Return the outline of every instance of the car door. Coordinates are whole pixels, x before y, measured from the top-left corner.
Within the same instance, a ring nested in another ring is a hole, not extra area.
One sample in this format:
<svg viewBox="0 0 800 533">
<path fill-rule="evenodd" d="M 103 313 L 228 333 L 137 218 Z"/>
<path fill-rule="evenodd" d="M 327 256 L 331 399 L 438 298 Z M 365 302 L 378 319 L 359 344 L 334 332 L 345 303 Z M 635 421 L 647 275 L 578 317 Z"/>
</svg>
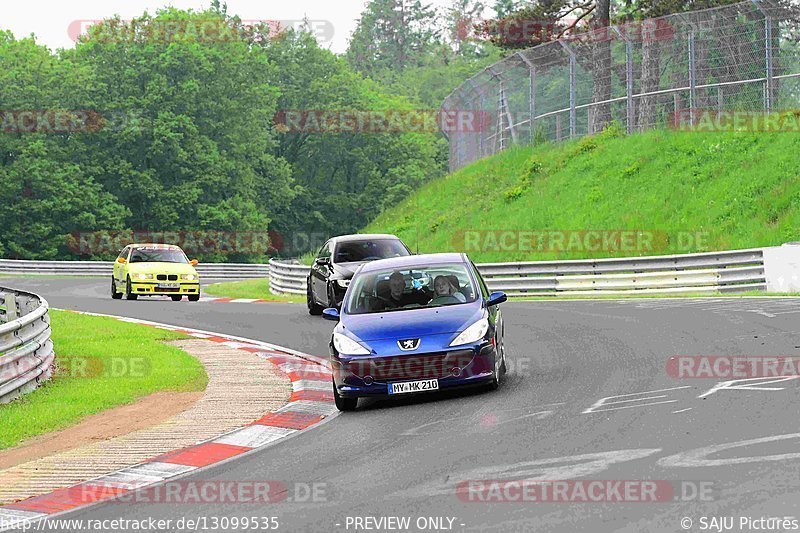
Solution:
<svg viewBox="0 0 800 533">
<path fill-rule="evenodd" d="M 494 323 L 496 327 L 496 337 L 498 344 L 502 349 L 503 343 L 504 328 L 503 323 L 502 314 L 499 306 L 493 306 L 487 309 L 490 316 L 490 321 Z M 479 290 L 484 300 L 488 300 L 491 293 L 482 276 L 474 263 L 470 260 L 474 275 L 478 281 Z"/>
<path fill-rule="evenodd" d="M 327 287 L 327 282 L 331 272 L 332 241 L 327 241 L 321 248 L 311 268 L 311 275 L 312 291 L 317 302 L 328 302 Z"/>
<path fill-rule="evenodd" d="M 123 248 L 118 257 L 115 261 L 113 267 L 113 277 L 117 283 L 122 283 L 125 279 L 125 275 L 127 266 L 127 262 L 130 251 L 130 246 Z M 119 263 L 120 258 L 126 259 L 126 263 L 124 264 Z"/>
</svg>

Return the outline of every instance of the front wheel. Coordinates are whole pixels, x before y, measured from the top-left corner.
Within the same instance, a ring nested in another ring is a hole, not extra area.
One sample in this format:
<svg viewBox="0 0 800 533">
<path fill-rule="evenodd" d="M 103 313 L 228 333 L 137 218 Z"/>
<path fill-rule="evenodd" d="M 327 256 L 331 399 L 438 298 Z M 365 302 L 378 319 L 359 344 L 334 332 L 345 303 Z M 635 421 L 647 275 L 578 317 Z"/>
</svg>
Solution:
<svg viewBox="0 0 800 533">
<path fill-rule="evenodd" d="M 358 399 L 356 398 L 345 398 L 340 396 L 336 387 L 335 383 L 333 383 L 333 387 L 335 404 L 338 410 L 344 412 L 354 411 L 357 407 Z"/>
<path fill-rule="evenodd" d="M 322 314 L 323 307 L 317 304 L 314 298 L 312 289 L 311 285 L 312 283 L 310 277 L 307 282 L 307 306 L 310 314 L 314 316 L 318 316 Z"/>
<path fill-rule="evenodd" d="M 171 295 L 171 299 L 176 302 L 181 301 L 183 297 L 180 295 Z"/>
<path fill-rule="evenodd" d="M 111 295 L 112 299 L 116 300 L 120 300 L 124 294 L 117 292 L 115 279 L 112 276 L 111 285 Z"/>
<path fill-rule="evenodd" d="M 188 295 L 188 300 L 191 302 L 198 302 L 200 299 L 200 294 L 191 294 L 193 295 Z"/>
<path fill-rule="evenodd" d="M 128 277 L 126 283 L 125 299 L 132 301 L 138 299 L 138 295 L 134 293 L 133 294 L 130 277 Z"/>
</svg>

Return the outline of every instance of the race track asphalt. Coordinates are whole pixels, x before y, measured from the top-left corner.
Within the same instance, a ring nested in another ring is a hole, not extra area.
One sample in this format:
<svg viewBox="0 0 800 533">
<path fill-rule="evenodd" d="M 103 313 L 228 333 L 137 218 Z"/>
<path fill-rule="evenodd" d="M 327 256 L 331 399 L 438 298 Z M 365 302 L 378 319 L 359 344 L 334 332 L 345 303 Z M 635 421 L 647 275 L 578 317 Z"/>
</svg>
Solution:
<svg viewBox="0 0 800 533">
<path fill-rule="evenodd" d="M 289 501 L 270 505 L 194 503 L 107 503 L 61 516 L 72 519 L 122 519 L 277 516 L 281 531 L 354 531 L 353 517 L 411 517 L 411 531 L 444 530 L 415 525 L 420 517 L 451 517 L 453 531 L 710 531 L 711 517 L 735 517 L 735 531 L 754 530 L 750 525 L 740 528 L 739 517 L 800 517 L 800 432 L 798 421 L 798 379 L 709 392 L 721 379 L 675 379 L 665 371 L 668 358 L 678 355 L 800 355 L 800 299 L 749 299 L 514 302 L 503 305 L 510 373 L 500 391 L 363 403 L 357 412 L 343 414 L 318 428 L 182 480 L 258 481 L 279 480 L 298 490 L 317 483 L 317 501 Z M 316 355 L 326 355 L 332 323 L 308 315 L 303 304 L 176 303 L 169 301 L 111 301 L 104 281 L 79 279 L 2 278 L 0 284 L 40 293 L 55 307 L 134 317 L 263 340 Z M 563 479 L 576 478 L 590 480 L 667 480 L 687 497 L 659 503 L 566 502 L 465 502 L 455 492 L 459 480 Z M 701 497 L 693 497 L 694 488 L 708 491 Z M 174 526 L 166 531 L 185 531 Z"/>
</svg>

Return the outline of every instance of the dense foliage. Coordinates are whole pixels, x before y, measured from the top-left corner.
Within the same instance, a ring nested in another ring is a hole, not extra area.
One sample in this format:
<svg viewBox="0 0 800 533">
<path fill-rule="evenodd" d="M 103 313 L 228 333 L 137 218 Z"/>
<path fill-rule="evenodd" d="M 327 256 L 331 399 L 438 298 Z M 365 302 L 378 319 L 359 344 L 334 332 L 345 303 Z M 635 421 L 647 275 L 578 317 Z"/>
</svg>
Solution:
<svg viewBox="0 0 800 533">
<path fill-rule="evenodd" d="M 17 39 L 8 32 L 0 33 L 0 98 L 3 114 L 0 153 L 0 257 L 13 258 L 109 258 L 116 251 L 107 247 L 76 248 L 73 236 L 78 233 L 214 231 L 226 234 L 281 232 L 287 245 L 308 242 L 294 237 L 302 233 L 329 235 L 359 229 L 388 205 L 394 205 L 421 184 L 443 173 L 447 162 L 444 141 L 436 132 L 332 133 L 285 131 L 275 120 L 281 110 L 401 110 L 419 107 L 415 102 L 358 74 L 345 60 L 319 47 L 310 33 L 290 31 L 277 35 L 267 27 L 247 27 L 217 4 L 203 13 L 168 9 L 130 21 L 111 19 L 92 27 L 74 48 L 53 53 L 30 38 Z M 264 253 L 244 246 L 225 253 L 210 245 L 200 260 L 264 260 Z M 47 128 L 43 125 L 61 112 L 83 116 L 70 126 Z M 180 29 L 166 35 L 168 27 Z"/>
</svg>

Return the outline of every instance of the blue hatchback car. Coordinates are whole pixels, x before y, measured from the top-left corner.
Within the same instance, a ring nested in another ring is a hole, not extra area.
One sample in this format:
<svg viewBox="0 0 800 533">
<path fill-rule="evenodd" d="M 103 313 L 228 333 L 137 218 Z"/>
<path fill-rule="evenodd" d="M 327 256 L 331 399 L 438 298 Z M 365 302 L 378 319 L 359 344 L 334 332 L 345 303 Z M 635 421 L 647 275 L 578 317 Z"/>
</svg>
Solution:
<svg viewBox="0 0 800 533">
<path fill-rule="evenodd" d="M 359 397 L 384 397 L 428 392 L 459 387 L 482 385 L 496 390 L 506 369 L 502 316 L 498 305 L 508 300 L 503 292 L 490 293 L 478 270 L 465 254 L 452 253 L 408 256 L 375 261 L 361 266 L 355 274 L 339 310 L 330 308 L 323 311 L 324 318 L 337 321 L 330 344 L 333 373 L 333 389 L 337 408 L 343 411 L 355 410 Z"/>
</svg>

